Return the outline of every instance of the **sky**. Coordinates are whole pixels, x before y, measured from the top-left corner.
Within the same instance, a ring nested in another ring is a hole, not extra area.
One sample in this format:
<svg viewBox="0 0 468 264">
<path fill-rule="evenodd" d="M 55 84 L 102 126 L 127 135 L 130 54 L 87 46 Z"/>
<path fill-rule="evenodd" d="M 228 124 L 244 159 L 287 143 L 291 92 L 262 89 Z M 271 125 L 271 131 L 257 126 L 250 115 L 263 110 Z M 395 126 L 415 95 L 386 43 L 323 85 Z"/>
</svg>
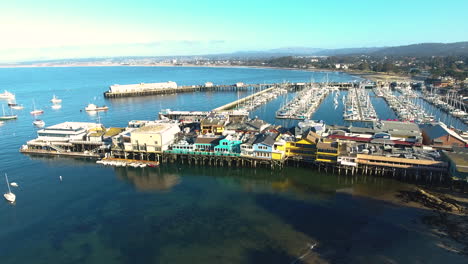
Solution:
<svg viewBox="0 0 468 264">
<path fill-rule="evenodd" d="M 48 59 L 123 56 L 154 56 L 211 54 L 241 51 L 264 50 L 287 47 L 336 48 L 390 46 L 429 42 L 447 42 L 468 41 L 468 0 L 288 0 L 238 0 L 234 1 L 210 0 L 76 0 L 11 0 L 0 2 L 0 62 L 7 62 Z"/>
</svg>

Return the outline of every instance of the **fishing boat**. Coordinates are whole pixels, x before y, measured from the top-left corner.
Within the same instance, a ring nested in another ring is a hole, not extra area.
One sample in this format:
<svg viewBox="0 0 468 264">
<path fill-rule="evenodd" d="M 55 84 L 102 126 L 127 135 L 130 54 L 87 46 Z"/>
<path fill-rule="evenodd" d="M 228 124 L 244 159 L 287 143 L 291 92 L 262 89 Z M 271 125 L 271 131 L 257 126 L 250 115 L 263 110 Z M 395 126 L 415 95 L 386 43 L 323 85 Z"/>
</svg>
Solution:
<svg viewBox="0 0 468 264">
<path fill-rule="evenodd" d="M 34 121 L 33 120 L 33 125 L 35 125 L 37 127 L 43 127 L 45 126 L 45 122 L 43 120 L 37 119 Z"/>
<path fill-rule="evenodd" d="M 4 93 L 0 93 L 0 99 L 15 99 L 15 95 L 5 90 Z"/>
<path fill-rule="evenodd" d="M 54 95 L 53 96 L 53 97 L 50 101 L 55 104 L 58 104 L 62 102 L 62 99 L 60 99 Z"/>
<path fill-rule="evenodd" d="M 87 111 L 107 111 L 108 109 L 108 107 L 106 106 L 99 107 L 94 104 L 88 104 L 88 106 L 84 109 Z"/>
<path fill-rule="evenodd" d="M 34 101 L 33 102 L 33 111 L 29 112 L 33 115 L 39 115 L 44 113 L 44 111 L 39 109 L 36 109 Z"/>
<path fill-rule="evenodd" d="M 12 115 L 14 114 L 7 115 L 5 114 L 4 105 L 2 105 L 3 114 L 4 115 L 0 116 L 0 120 L 10 120 L 17 119 L 17 115 Z"/>
<path fill-rule="evenodd" d="M 16 199 L 16 195 L 15 194 L 11 192 L 10 185 L 8 181 L 8 178 L 6 173 L 5 172 L 5 177 L 8 189 L 8 192 L 4 194 L 4 198 L 11 203 L 14 203 Z"/>
</svg>

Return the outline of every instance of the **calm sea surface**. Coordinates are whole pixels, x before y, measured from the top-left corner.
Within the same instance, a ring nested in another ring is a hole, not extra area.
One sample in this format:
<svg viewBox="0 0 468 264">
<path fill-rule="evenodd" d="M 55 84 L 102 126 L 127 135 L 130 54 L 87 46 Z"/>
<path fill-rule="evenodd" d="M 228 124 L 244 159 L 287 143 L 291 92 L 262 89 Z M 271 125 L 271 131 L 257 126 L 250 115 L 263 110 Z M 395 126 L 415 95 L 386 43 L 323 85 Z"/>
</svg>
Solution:
<svg viewBox="0 0 468 264">
<path fill-rule="evenodd" d="M 145 82 L 175 81 L 181 85 L 201 84 L 208 81 L 226 84 L 238 82 L 253 83 L 324 81 L 327 74 L 297 71 L 264 69 L 145 67 L 80 67 L 76 68 L 34 68 L 0 69 L 0 89 L 15 92 L 18 104 L 23 104 L 25 109 L 17 112 L 19 120 L 7 122 L 0 128 L 0 172 L 19 184 L 13 191 L 18 197 L 15 205 L 0 201 L 0 263 L 291 263 L 306 252 L 309 243 L 319 243 L 312 252 L 302 259 L 306 263 L 465 263 L 465 259 L 438 246 L 440 239 L 432 234 L 418 219 L 427 211 L 402 207 L 383 201 L 382 197 L 393 197 L 393 191 L 407 186 L 389 179 L 340 176 L 299 168 L 288 168 L 280 172 L 266 169 L 240 169 L 187 167 L 178 165 L 144 169 L 103 167 L 85 159 L 57 158 L 22 155 L 17 151 L 23 143 L 37 136 L 29 112 L 34 104 L 46 112 L 40 117 L 49 125 L 67 121 L 96 121 L 97 117 L 81 111 L 88 103 L 105 104 L 111 108 L 100 116 L 102 123 L 108 126 L 125 126 L 130 119 L 156 119 L 159 109 L 190 110 L 210 110 L 247 94 L 231 92 L 210 92 L 105 100 L 102 95 L 109 85 Z M 343 125 L 341 105 L 335 111 L 331 97 L 327 97 L 312 118 Z M 273 114 L 287 98 L 280 97 L 251 114 L 273 123 L 291 125 L 295 122 L 275 120 Z M 376 106 L 380 119 L 394 118 L 394 114 L 383 101 Z M 351 81 L 360 79 L 345 74 L 329 72 L 328 77 L 331 81 Z M 62 110 L 52 110 L 50 100 L 54 94 L 63 100 Z M 0 190 L 6 191 L 6 184 L 0 179 Z"/>
</svg>

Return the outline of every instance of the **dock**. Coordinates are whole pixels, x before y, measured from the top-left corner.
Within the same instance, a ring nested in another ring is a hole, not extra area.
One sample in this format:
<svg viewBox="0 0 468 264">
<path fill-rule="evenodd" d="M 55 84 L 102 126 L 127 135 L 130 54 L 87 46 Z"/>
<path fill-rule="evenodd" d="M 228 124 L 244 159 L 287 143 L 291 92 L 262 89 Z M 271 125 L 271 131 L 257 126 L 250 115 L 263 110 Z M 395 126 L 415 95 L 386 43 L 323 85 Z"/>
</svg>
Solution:
<svg viewBox="0 0 468 264">
<path fill-rule="evenodd" d="M 104 98 L 110 99 L 114 98 L 131 97 L 155 95 L 162 95 L 182 93 L 197 92 L 222 91 L 261 91 L 261 90 L 273 87 L 284 87 L 290 90 L 298 91 L 309 85 L 321 86 L 324 83 L 291 83 L 247 84 L 239 82 L 234 84 L 216 84 L 208 83 L 201 85 L 193 85 L 169 87 L 154 88 L 134 89 L 130 89 L 126 91 L 113 91 L 110 89 L 103 93 Z M 352 82 L 334 82 L 326 84 L 329 87 L 344 90 L 355 87 L 356 83 Z"/>
</svg>

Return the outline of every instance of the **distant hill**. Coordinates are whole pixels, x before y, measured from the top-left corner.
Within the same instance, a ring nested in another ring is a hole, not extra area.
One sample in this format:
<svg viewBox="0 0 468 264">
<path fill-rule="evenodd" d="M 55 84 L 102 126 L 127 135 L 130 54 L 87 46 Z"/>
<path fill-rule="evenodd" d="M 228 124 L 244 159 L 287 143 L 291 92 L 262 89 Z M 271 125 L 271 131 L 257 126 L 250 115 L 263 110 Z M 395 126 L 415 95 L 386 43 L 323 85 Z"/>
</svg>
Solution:
<svg viewBox="0 0 468 264">
<path fill-rule="evenodd" d="M 381 56 L 451 56 L 468 55 L 468 42 L 458 42 L 454 43 L 425 43 L 417 44 L 402 46 L 391 47 L 379 49 L 371 53 L 372 55 Z"/>
</svg>

